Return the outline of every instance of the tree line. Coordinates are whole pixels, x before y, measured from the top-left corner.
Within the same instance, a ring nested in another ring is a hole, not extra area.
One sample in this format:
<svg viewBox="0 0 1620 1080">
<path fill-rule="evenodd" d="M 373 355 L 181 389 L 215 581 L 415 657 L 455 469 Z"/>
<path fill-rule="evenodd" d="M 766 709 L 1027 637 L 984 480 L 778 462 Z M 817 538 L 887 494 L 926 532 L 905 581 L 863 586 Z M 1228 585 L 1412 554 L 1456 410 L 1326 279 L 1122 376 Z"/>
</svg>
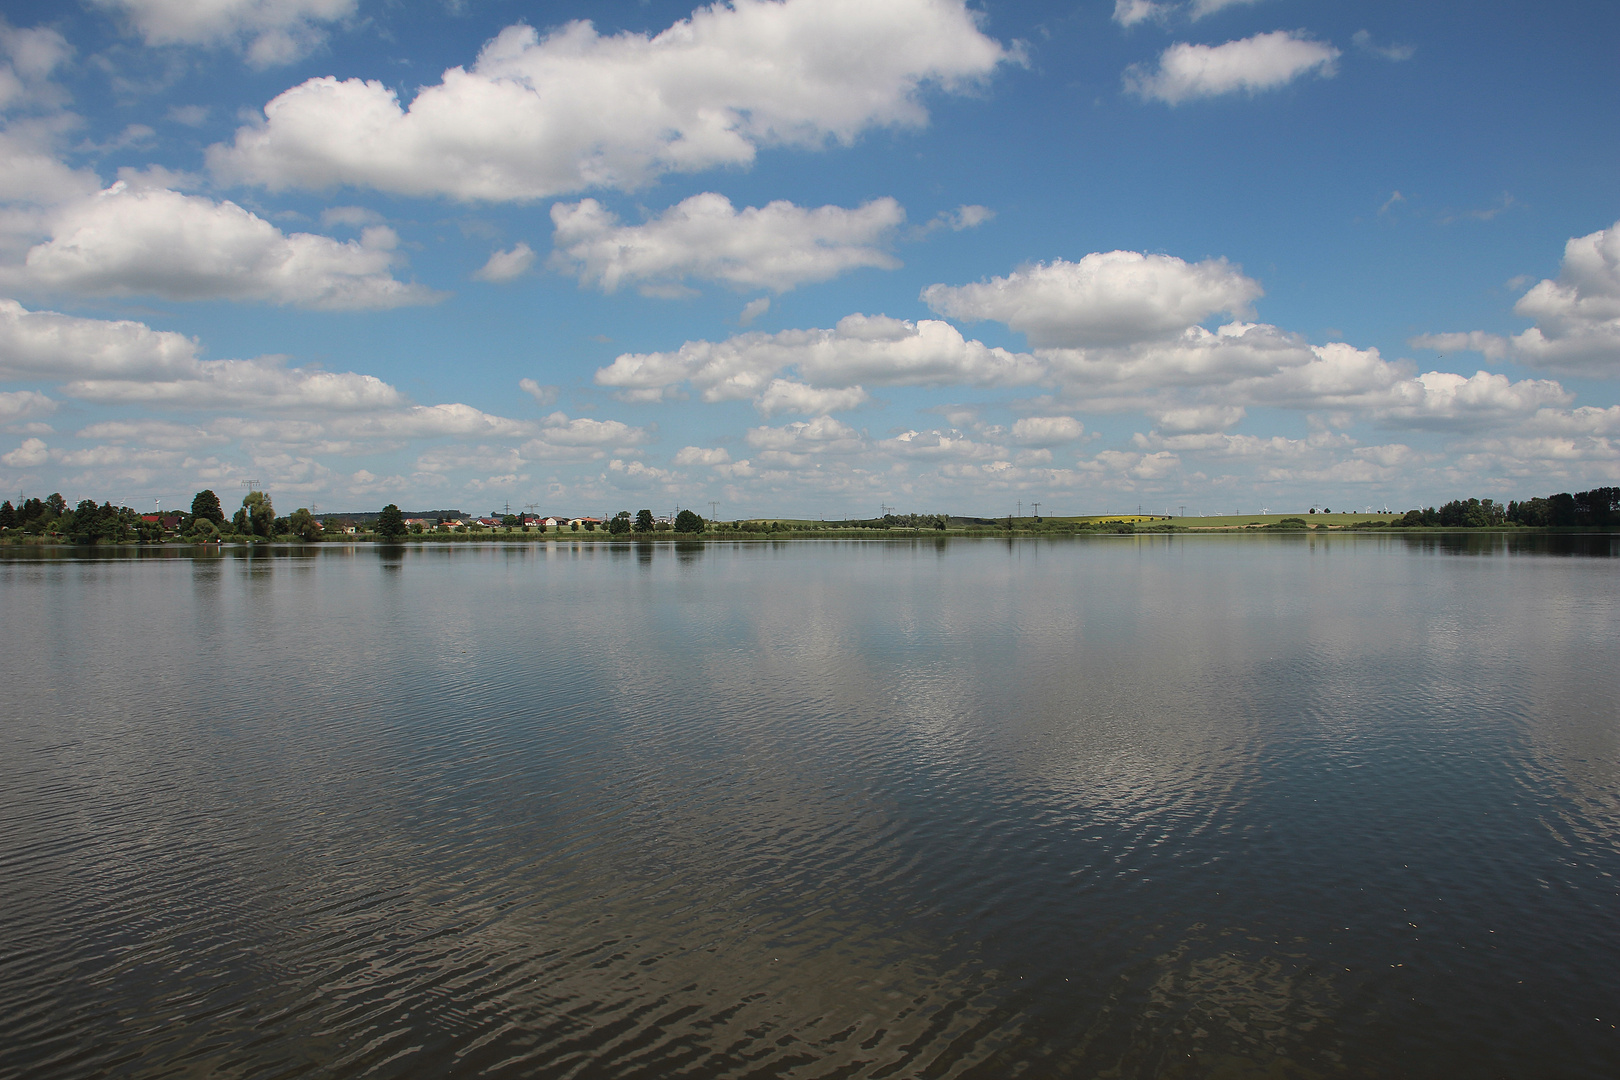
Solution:
<svg viewBox="0 0 1620 1080">
<path fill-rule="evenodd" d="M 83 500 L 70 510 L 61 493 L 53 493 L 45 499 L 33 498 L 21 499 L 15 507 L 9 499 L 0 505 L 0 534 L 20 534 L 24 536 L 59 535 L 77 544 L 132 542 L 160 542 L 164 536 L 161 523 L 144 520 L 141 514 L 128 506 L 114 507 L 109 502 L 98 505 L 92 500 Z"/>
<path fill-rule="evenodd" d="M 1402 527 L 1475 528 L 1511 525 L 1548 528 L 1589 527 L 1611 527 L 1620 525 L 1620 487 L 1602 487 L 1576 493 L 1564 493 L 1501 504 L 1488 499 L 1453 500 L 1438 508 L 1413 509 L 1391 524 Z"/>
<path fill-rule="evenodd" d="M 248 492 L 238 510 L 228 519 L 216 492 L 206 488 L 195 495 L 189 513 L 165 515 L 155 521 L 129 507 L 83 500 L 70 510 L 60 492 L 43 499 L 31 498 L 0 503 L 0 535 L 20 535 L 26 537 L 60 537 L 74 544 L 123 543 L 130 542 L 155 543 L 164 541 L 166 533 L 162 517 L 174 520 L 180 534 L 193 542 L 208 542 L 228 538 L 273 538 L 289 536 L 304 540 L 320 539 L 321 525 L 307 508 L 300 508 L 284 518 L 277 516 L 269 494 L 256 490 Z"/>
</svg>

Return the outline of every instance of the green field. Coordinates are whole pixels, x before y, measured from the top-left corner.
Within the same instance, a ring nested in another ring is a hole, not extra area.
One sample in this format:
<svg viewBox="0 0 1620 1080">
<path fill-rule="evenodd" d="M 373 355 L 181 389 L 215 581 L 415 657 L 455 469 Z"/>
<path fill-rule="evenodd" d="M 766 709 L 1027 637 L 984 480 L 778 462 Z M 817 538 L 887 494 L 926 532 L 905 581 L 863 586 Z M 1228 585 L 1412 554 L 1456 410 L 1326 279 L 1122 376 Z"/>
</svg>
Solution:
<svg viewBox="0 0 1620 1080">
<path fill-rule="evenodd" d="M 1287 513 L 1261 514 L 1174 518 L 1172 524 L 1189 528 L 1239 528 L 1252 525 L 1267 525 L 1280 521 L 1286 517 L 1302 518 L 1311 527 L 1343 527 L 1362 522 L 1375 521 L 1393 523 L 1401 518 L 1402 514 L 1360 513 L 1320 513 L 1313 515 L 1306 512 L 1295 511 Z"/>
</svg>

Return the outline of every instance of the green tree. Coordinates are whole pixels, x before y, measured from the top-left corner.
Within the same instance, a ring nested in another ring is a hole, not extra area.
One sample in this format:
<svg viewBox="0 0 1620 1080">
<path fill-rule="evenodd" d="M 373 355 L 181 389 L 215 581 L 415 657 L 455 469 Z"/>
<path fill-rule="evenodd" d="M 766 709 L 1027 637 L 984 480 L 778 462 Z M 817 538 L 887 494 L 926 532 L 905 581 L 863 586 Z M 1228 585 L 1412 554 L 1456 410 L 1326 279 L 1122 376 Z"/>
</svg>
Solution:
<svg viewBox="0 0 1620 1080">
<path fill-rule="evenodd" d="M 271 539 L 275 534 L 275 513 L 270 496 L 264 491 L 252 490 L 243 499 L 242 510 L 246 514 L 238 513 L 238 531 Z"/>
<path fill-rule="evenodd" d="M 216 493 L 210 489 L 205 489 L 195 494 L 191 507 L 191 515 L 194 520 L 200 518 L 209 520 L 217 526 L 225 521 L 225 515 L 220 501 Z"/>
<path fill-rule="evenodd" d="M 1547 499 L 1547 524 L 1556 527 L 1573 526 L 1576 522 L 1576 503 L 1573 495 L 1567 492 L 1550 495 Z"/>
<path fill-rule="evenodd" d="M 631 528 L 630 516 L 629 511 L 621 511 L 610 520 L 606 530 L 612 535 L 621 535 L 629 532 Z"/>
<path fill-rule="evenodd" d="M 7 529 L 15 527 L 18 523 L 17 513 L 11 502 L 7 499 L 0 507 L 0 529 Z"/>
<path fill-rule="evenodd" d="M 1414 509 L 1407 512 L 1395 524 L 1402 527 L 1433 527 L 1440 524 L 1438 511 L 1433 507 L 1425 509 Z"/>
<path fill-rule="evenodd" d="M 218 540 L 220 535 L 219 527 L 212 518 L 204 516 L 198 516 L 193 519 L 188 535 L 193 543 L 210 543 Z"/>
<path fill-rule="evenodd" d="M 642 509 L 637 512 L 634 527 L 634 531 L 639 534 L 652 532 L 655 526 L 653 515 L 649 509 Z"/>
<path fill-rule="evenodd" d="M 382 509 L 376 521 L 375 530 L 378 536 L 385 540 L 397 540 L 403 538 L 406 534 L 406 528 L 402 513 L 396 504 L 390 503 Z"/>
<path fill-rule="evenodd" d="M 162 542 L 163 530 L 159 523 L 142 521 L 139 514 L 127 507 L 115 508 L 108 501 L 98 506 L 92 500 L 82 500 L 74 510 L 61 516 L 58 528 L 77 544 L 115 543 L 125 541 Z"/>
<path fill-rule="evenodd" d="M 297 536 L 304 542 L 314 542 L 321 538 L 322 529 L 319 523 L 307 508 L 299 507 L 287 519 L 288 531 Z"/>
<path fill-rule="evenodd" d="M 70 515 L 64 514 L 61 527 L 75 544 L 94 544 L 104 538 L 104 530 L 100 508 L 91 500 L 82 500 Z"/>
<path fill-rule="evenodd" d="M 704 520 L 692 510 L 681 510 L 676 517 L 674 525 L 675 531 L 682 533 L 701 533 L 704 528 Z"/>
<path fill-rule="evenodd" d="M 1601 527 L 1611 527 L 1620 516 L 1620 488 L 1612 487 L 1604 487 L 1574 494 L 1576 522 L 1580 524 Z"/>
</svg>

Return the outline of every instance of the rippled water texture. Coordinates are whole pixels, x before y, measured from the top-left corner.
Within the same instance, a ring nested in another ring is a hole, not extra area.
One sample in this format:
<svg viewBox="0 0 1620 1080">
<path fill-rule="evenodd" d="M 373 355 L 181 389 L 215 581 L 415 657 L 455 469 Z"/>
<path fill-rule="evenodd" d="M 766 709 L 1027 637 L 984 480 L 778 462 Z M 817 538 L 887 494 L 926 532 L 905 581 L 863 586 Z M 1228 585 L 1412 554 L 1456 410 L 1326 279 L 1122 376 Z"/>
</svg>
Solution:
<svg viewBox="0 0 1620 1080">
<path fill-rule="evenodd" d="M 1615 605 L 1620 546 L 1601 536 L 1553 547 L 1498 537 L 1419 541 L 1389 536 L 707 546 L 344 548 L 186 558 L 17 555 L 0 562 L 5 707 L 0 746 L 0 1073 L 7 1077 L 378 1076 L 710 1077 L 1611 1076 L 1620 1074 L 1620 626 Z"/>
</svg>

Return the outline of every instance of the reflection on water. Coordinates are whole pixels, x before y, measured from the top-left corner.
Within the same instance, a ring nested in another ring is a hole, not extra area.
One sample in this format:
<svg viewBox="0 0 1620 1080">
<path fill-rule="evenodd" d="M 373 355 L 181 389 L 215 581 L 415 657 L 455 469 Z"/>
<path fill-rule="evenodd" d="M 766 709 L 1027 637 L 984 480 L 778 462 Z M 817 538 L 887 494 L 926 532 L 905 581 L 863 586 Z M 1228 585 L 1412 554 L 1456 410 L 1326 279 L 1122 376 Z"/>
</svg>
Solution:
<svg viewBox="0 0 1620 1080">
<path fill-rule="evenodd" d="M 1620 1053 L 1610 1002 L 1619 988 L 1620 745 L 1613 554 L 1603 536 L 1401 535 L 983 542 L 548 545 L 91 555 L 34 549 L 0 561 L 8 703 L 0 794 L 0 1075 L 977 1076 L 1613 1075 Z"/>
<path fill-rule="evenodd" d="M 1397 535 L 1410 547 L 1424 551 L 1458 555 L 1524 554 L 1610 558 L 1620 554 L 1620 534 L 1601 533 L 1517 532 L 1437 532 L 1405 532 Z"/>
</svg>

